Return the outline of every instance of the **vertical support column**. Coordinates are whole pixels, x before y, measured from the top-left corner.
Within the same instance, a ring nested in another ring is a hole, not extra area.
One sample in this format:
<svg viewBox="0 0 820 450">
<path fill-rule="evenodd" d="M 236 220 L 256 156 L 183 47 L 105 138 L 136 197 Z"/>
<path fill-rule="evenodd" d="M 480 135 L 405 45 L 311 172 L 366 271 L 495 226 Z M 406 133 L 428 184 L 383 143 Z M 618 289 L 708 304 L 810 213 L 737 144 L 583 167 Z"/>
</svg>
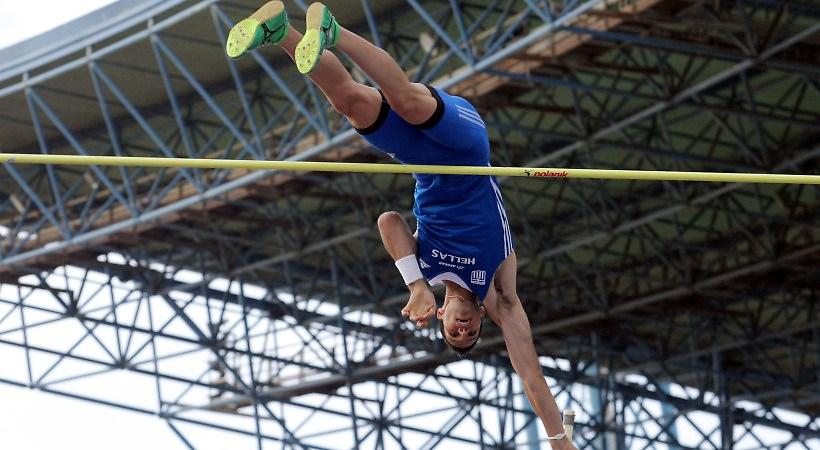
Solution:
<svg viewBox="0 0 820 450">
<path fill-rule="evenodd" d="M 617 385 L 616 374 L 611 374 L 605 363 L 602 368 L 603 359 L 599 350 L 600 344 L 600 339 L 596 332 L 591 335 L 593 351 L 592 361 L 584 371 L 584 375 L 598 380 L 597 387 L 589 386 L 590 408 L 590 415 L 599 433 L 591 442 L 592 448 L 604 450 L 621 450 L 625 448 L 625 435 L 619 424 L 619 417 L 615 407 L 615 395 L 617 391 L 612 388 Z"/>
<path fill-rule="evenodd" d="M 613 423 L 616 429 L 613 433 L 617 450 L 627 450 L 626 439 L 626 420 L 627 400 L 623 393 L 616 389 L 613 389 L 612 386 L 618 386 L 618 382 L 623 380 L 623 375 L 611 374 L 608 378 L 609 388 L 612 394 L 611 399 L 611 406 L 613 414 Z"/>
<path fill-rule="evenodd" d="M 251 329 L 247 318 L 249 309 L 245 301 L 244 288 L 244 284 L 241 280 L 237 280 L 239 295 L 240 305 L 242 309 L 242 321 L 244 329 L 244 338 L 247 352 L 248 375 L 250 388 L 249 393 L 252 398 L 252 402 L 254 426 L 254 432 L 258 450 L 263 450 L 262 426 L 259 413 L 259 405 L 258 396 L 259 386 L 256 377 L 253 355 L 253 350 L 251 338 Z M 230 291 L 231 280 L 226 291 Z M 282 426 L 286 427 L 283 416 Z M 241 375 L 241 372 L 236 375 Z"/>
<path fill-rule="evenodd" d="M 350 353 L 347 342 L 348 331 L 344 319 L 344 308 L 343 295 L 341 291 L 339 283 L 338 261 L 335 253 L 332 248 L 328 251 L 331 267 L 331 273 L 333 288 L 339 310 L 337 317 L 338 321 L 337 323 L 341 330 L 342 349 L 344 356 L 344 369 L 347 380 L 348 396 L 350 409 L 352 430 L 355 443 L 355 448 L 360 448 L 362 442 L 359 435 L 358 428 L 358 419 L 356 409 L 356 398 L 354 392 L 354 385 L 352 381 L 352 370 L 350 358 Z"/>
<path fill-rule="evenodd" d="M 663 421 L 661 425 L 666 428 L 666 433 L 671 441 L 677 444 L 679 439 L 675 422 L 678 415 L 678 410 L 671 404 L 667 402 L 661 402 Z M 671 395 L 669 383 L 660 383 L 660 388 L 663 393 L 667 395 Z M 681 450 L 681 446 L 669 444 L 669 450 Z"/>
<path fill-rule="evenodd" d="M 479 375 L 477 364 L 473 361 L 473 377 L 475 381 L 475 395 L 472 400 L 477 410 L 477 416 L 479 428 L 479 433 L 480 449 L 485 450 L 485 428 L 481 410 L 481 393 L 483 389 L 483 371 Z"/>
<path fill-rule="evenodd" d="M 609 450 L 606 437 L 607 431 L 606 419 L 603 408 L 604 403 L 601 398 L 602 392 L 606 391 L 600 387 L 606 383 L 606 378 L 599 378 L 600 372 L 596 353 L 594 362 L 591 363 L 584 372 L 584 375 L 597 378 L 599 387 L 589 386 L 589 395 L 590 415 L 594 424 L 599 433 L 592 441 L 592 447 L 603 450 Z M 593 338 L 596 348 L 597 350 L 597 339 Z"/>
<path fill-rule="evenodd" d="M 718 397 L 719 403 L 718 407 L 720 423 L 721 445 L 721 450 L 732 450 L 734 441 L 733 436 L 734 421 L 731 395 L 725 373 L 723 367 L 721 355 L 718 351 L 713 351 L 713 370 L 714 376 L 715 392 Z"/>
</svg>

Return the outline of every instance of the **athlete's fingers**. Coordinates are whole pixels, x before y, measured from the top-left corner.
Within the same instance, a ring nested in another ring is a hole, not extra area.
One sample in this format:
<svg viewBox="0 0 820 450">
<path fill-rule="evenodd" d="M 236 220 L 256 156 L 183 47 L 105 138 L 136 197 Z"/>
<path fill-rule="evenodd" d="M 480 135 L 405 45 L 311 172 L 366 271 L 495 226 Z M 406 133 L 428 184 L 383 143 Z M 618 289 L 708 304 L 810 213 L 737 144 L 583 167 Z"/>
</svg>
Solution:
<svg viewBox="0 0 820 450">
<path fill-rule="evenodd" d="M 429 322 L 429 318 L 434 314 L 435 308 L 429 306 L 425 312 L 419 314 L 415 314 L 411 315 L 410 319 L 416 322 L 417 326 L 422 327 L 426 327 Z"/>
<path fill-rule="evenodd" d="M 435 313 L 435 306 L 430 306 L 425 309 L 427 310 L 420 311 L 416 308 L 412 307 L 406 307 L 402 311 L 402 315 L 406 317 L 411 321 L 416 322 L 424 320 L 425 324 L 431 316 Z"/>
<path fill-rule="evenodd" d="M 416 315 L 416 320 L 425 320 L 425 321 L 430 318 L 434 314 L 434 310 L 436 310 L 432 307 L 428 307 L 426 311 L 420 313 Z"/>
</svg>

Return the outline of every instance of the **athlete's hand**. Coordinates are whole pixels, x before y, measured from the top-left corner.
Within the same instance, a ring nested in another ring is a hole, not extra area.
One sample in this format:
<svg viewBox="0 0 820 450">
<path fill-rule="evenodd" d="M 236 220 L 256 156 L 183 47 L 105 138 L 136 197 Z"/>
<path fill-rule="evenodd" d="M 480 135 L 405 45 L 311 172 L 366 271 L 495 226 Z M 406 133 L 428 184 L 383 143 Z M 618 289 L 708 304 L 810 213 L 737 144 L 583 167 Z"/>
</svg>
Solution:
<svg viewBox="0 0 820 450">
<path fill-rule="evenodd" d="M 435 298 L 433 294 L 427 286 L 411 287 L 411 295 L 405 307 L 401 310 L 401 314 L 416 324 L 417 327 L 422 328 L 428 326 L 430 318 L 435 314 L 436 306 Z"/>
</svg>

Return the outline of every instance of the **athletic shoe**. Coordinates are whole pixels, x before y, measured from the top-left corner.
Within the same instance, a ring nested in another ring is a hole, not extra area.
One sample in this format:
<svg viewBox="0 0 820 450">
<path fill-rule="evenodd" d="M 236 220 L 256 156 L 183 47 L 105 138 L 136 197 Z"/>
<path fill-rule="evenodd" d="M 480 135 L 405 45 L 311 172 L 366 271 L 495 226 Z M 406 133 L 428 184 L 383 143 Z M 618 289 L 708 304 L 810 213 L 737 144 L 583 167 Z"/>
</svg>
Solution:
<svg viewBox="0 0 820 450">
<path fill-rule="evenodd" d="M 226 54 L 232 58 L 239 58 L 247 52 L 263 45 L 280 43 L 285 37 L 289 29 L 288 24 L 288 18 L 282 1 L 276 0 L 267 3 L 247 18 L 239 22 L 230 30 L 226 44 Z"/>
<path fill-rule="evenodd" d="M 306 20 L 307 28 L 304 36 L 296 48 L 295 55 L 298 70 L 303 74 L 308 74 L 312 72 L 318 64 L 321 56 L 324 50 L 332 47 L 337 43 L 339 35 L 339 26 L 336 20 L 328 8 L 320 2 L 316 2 L 311 4 L 307 11 Z"/>
</svg>

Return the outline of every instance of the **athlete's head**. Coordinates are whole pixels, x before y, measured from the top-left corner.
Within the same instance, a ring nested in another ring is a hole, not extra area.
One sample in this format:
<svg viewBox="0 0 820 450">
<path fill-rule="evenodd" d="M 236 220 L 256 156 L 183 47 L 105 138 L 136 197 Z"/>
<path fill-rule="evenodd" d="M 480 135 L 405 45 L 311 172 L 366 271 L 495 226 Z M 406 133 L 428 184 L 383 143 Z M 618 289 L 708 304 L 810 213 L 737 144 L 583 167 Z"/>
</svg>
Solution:
<svg viewBox="0 0 820 450">
<path fill-rule="evenodd" d="M 482 319 L 485 315 L 485 308 L 479 304 L 477 296 L 468 290 L 452 282 L 445 282 L 446 288 L 444 301 L 441 307 L 437 309 L 437 317 L 440 323 L 440 330 L 445 341 L 453 350 L 462 355 L 466 354 L 475 346 L 481 333 Z"/>
</svg>

